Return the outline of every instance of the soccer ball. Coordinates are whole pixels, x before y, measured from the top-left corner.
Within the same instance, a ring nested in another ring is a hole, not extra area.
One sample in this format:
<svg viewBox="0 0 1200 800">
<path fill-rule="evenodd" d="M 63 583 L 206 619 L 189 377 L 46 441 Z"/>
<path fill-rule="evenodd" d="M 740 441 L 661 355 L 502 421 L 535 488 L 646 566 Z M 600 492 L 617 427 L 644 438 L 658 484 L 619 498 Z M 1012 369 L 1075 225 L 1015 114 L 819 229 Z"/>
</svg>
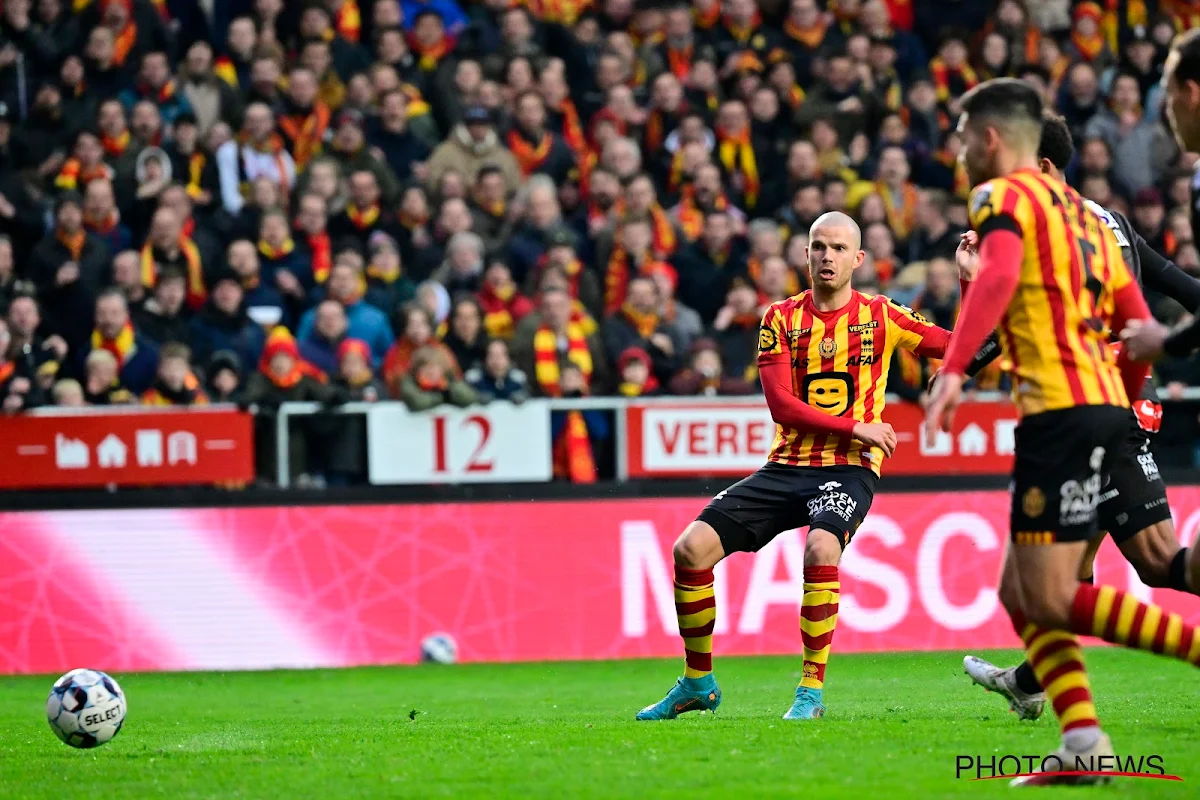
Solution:
<svg viewBox="0 0 1200 800">
<path fill-rule="evenodd" d="M 108 742 L 120 731 L 126 715 L 126 700 L 123 692 L 115 680 L 105 673 L 88 669 L 74 669 L 55 681 L 47 700 L 46 711 L 49 724 L 56 735 L 65 743 L 75 748 L 92 748 Z"/>
<path fill-rule="evenodd" d="M 426 663 L 453 664 L 457 657 L 457 644 L 451 635 L 447 633 L 436 633 L 428 636 L 421 642 L 421 662 Z"/>
</svg>

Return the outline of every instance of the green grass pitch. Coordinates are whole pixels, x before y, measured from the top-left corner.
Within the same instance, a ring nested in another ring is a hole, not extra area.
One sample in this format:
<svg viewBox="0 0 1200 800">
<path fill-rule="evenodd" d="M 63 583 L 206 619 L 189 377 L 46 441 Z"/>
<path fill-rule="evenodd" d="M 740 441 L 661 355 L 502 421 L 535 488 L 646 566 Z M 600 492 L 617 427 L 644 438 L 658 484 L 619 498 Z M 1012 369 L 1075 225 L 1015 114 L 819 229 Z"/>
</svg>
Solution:
<svg viewBox="0 0 1200 800">
<path fill-rule="evenodd" d="M 688 715 L 673 722 L 636 723 L 635 710 L 662 697 L 682 667 L 681 660 L 389 668 L 269 673 L 116 675 L 127 692 L 130 710 L 124 729 L 114 741 L 96 750 L 75 751 L 58 742 L 44 720 L 43 707 L 51 677 L 0 678 L 0 798 L 112 797 L 125 798 L 633 797 L 967 798 L 1009 796 L 1006 781 L 971 782 L 954 779 L 956 754 L 1046 753 L 1057 743 L 1057 727 L 1049 713 L 1036 723 L 1018 723 L 999 698 L 973 686 L 961 672 L 961 653 L 833 656 L 825 693 L 830 712 L 822 721 L 783 723 L 798 673 L 799 658 L 717 658 L 725 702 L 717 715 Z M 1196 723 L 1200 705 L 1195 670 L 1185 665 L 1112 649 L 1089 648 L 1088 657 L 1101 716 L 1120 753 L 1161 754 L 1167 773 L 1180 774 L 1184 783 L 1126 778 L 1107 788 L 1029 790 L 1040 796 L 1168 798 L 1200 797 L 1200 751 Z M 1006 664 L 1018 656 L 1008 652 L 991 654 Z"/>
</svg>

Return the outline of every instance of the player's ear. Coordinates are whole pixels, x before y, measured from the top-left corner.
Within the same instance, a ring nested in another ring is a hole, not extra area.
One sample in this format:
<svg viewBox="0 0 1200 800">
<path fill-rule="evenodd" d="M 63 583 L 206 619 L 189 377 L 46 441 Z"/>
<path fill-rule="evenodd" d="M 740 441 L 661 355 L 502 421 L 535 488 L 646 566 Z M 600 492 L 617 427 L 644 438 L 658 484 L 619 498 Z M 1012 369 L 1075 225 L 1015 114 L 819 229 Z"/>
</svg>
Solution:
<svg viewBox="0 0 1200 800">
<path fill-rule="evenodd" d="M 866 255 L 865 251 L 861 249 L 857 251 L 855 258 L 855 262 L 852 269 L 857 269 L 862 266 L 865 261 L 865 257 Z"/>
<path fill-rule="evenodd" d="M 1039 158 L 1039 165 L 1040 171 L 1044 174 L 1053 176 L 1055 173 L 1055 168 L 1052 162 L 1047 158 Z"/>
</svg>

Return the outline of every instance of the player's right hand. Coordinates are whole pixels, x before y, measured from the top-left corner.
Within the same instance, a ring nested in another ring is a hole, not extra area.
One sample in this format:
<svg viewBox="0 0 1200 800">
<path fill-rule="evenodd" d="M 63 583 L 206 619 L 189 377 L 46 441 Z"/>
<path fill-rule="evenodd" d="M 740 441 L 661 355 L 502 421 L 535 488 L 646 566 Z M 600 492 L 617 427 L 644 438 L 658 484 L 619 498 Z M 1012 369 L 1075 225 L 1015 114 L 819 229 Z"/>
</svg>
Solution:
<svg viewBox="0 0 1200 800">
<path fill-rule="evenodd" d="M 857 440 L 872 447 L 879 447 L 884 451 L 884 455 L 888 457 L 892 456 L 896 448 L 897 438 L 893 427 L 886 423 L 860 423 L 856 424 L 852 432 L 852 437 Z"/>
<path fill-rule="evenodd" d="M 978 234 L 973 231 L 967 231 L 960 236 L 960 241 L 956 251 L 955 258 L 959 273 L 960 280 L 969 281 L 974 280 L 978 267 Z"/>
</svg>

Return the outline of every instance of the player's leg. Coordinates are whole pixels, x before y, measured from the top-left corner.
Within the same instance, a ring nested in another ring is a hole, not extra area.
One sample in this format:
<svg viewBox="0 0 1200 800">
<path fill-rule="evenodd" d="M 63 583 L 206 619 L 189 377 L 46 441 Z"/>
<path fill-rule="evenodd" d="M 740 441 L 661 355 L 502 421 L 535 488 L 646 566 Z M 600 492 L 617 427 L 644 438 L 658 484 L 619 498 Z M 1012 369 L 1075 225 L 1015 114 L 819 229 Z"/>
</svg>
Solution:
<svg viewBox="0 0 1200 800">
<path fill-rule="evenodd" d="M 718 494 L 680 536 L 673 548 L 675 602 L 678 622 L 685 653 L 685 672 L 663 699 L 642 709 L 637 715 L 638 720 L 672 719 L 688 711 L 716 710 L 721 701 L 721 692 L 712 673 L 712 641 L 717 613 L 713 569 L 727 554 L 739 551 L 755 551 L 779 532 L 776 519 L 781 508 L 786 507 L 789 487 L 779 474 L 780 467 L 768 465 L 752 475 Z"/>
<path fill-rule="evenodd" d="M 1093 537 L 1089 541 L 1080 562 L 1077 575 L 1080 582 L 1089 583 L 1094 583 L 1095 562 L 1099 551 L 1106 537 L 1107 533 L 1103 532 Z"/>
<path fill-rule="evenodd" d="M 969 655 L 964 658 L 964 670 L 976 684 L 1003 697 L 1020 720 L 1037 720 L 1044 710 L 1045 695 L 1033 669 L 1027 660 L 1015 667 L 1002 668 L 975 656 Z M 998 589 L 999 600 L 1012 620 L 1018 636 L 1022 634 L 1023 626 L 1014 621 L 1021 619 L 1019 586 L 1015 560 L 1006 554 L 1003 564 Z"/>
<path fill-rule="evenodd" d="M 804 592 L 801 608 L 800 623 L 803 652 L 802 678 L 797 688 L 792 706 L 783 718 L 788 720 L 820 718 L 825 712 L 823 693 L 825 675 L 837 621 L 840 590 L 839 564 L 844 549 L 868 511 L 872 501 L 877 477 L 869 470 L 857 467 L 814 470 L 819 474 L 815 489 L 802 498 L 808 511 L 809 531 L 806 538 L 804 561 Z"/>
<path fill-rule="evenodd" d="M 661 701 L 643 708 L 635 717 L 639 720 L 671 719 L 689 711 L 715 710 L 721 702 L 721 692 L 712 673 L 712 643 L 717 609 L 715 595 L 713 567 L 725 556 L 719 535 L 709 523 L 698 519 L 687 526 L 674 545 L 674 597 L 679 630 L 683 640 L 685 659 L 685 673 Z"/>
<path fill-rule="evenodd" d="M 1110 531 L 1113 539 L 1124 556 L 1136 569 L 1141 580 L 1148 586 L 1197 593 L 1200 583 L 1193 583 L 1188 576 L 1188 553 L 1179 543 L 1172 520 L 1165 487 L 1144 432 L 1133 423 L 1124 448 L 1116 455 L 1098 512 L 1101 526 Z"/>
</svg>

